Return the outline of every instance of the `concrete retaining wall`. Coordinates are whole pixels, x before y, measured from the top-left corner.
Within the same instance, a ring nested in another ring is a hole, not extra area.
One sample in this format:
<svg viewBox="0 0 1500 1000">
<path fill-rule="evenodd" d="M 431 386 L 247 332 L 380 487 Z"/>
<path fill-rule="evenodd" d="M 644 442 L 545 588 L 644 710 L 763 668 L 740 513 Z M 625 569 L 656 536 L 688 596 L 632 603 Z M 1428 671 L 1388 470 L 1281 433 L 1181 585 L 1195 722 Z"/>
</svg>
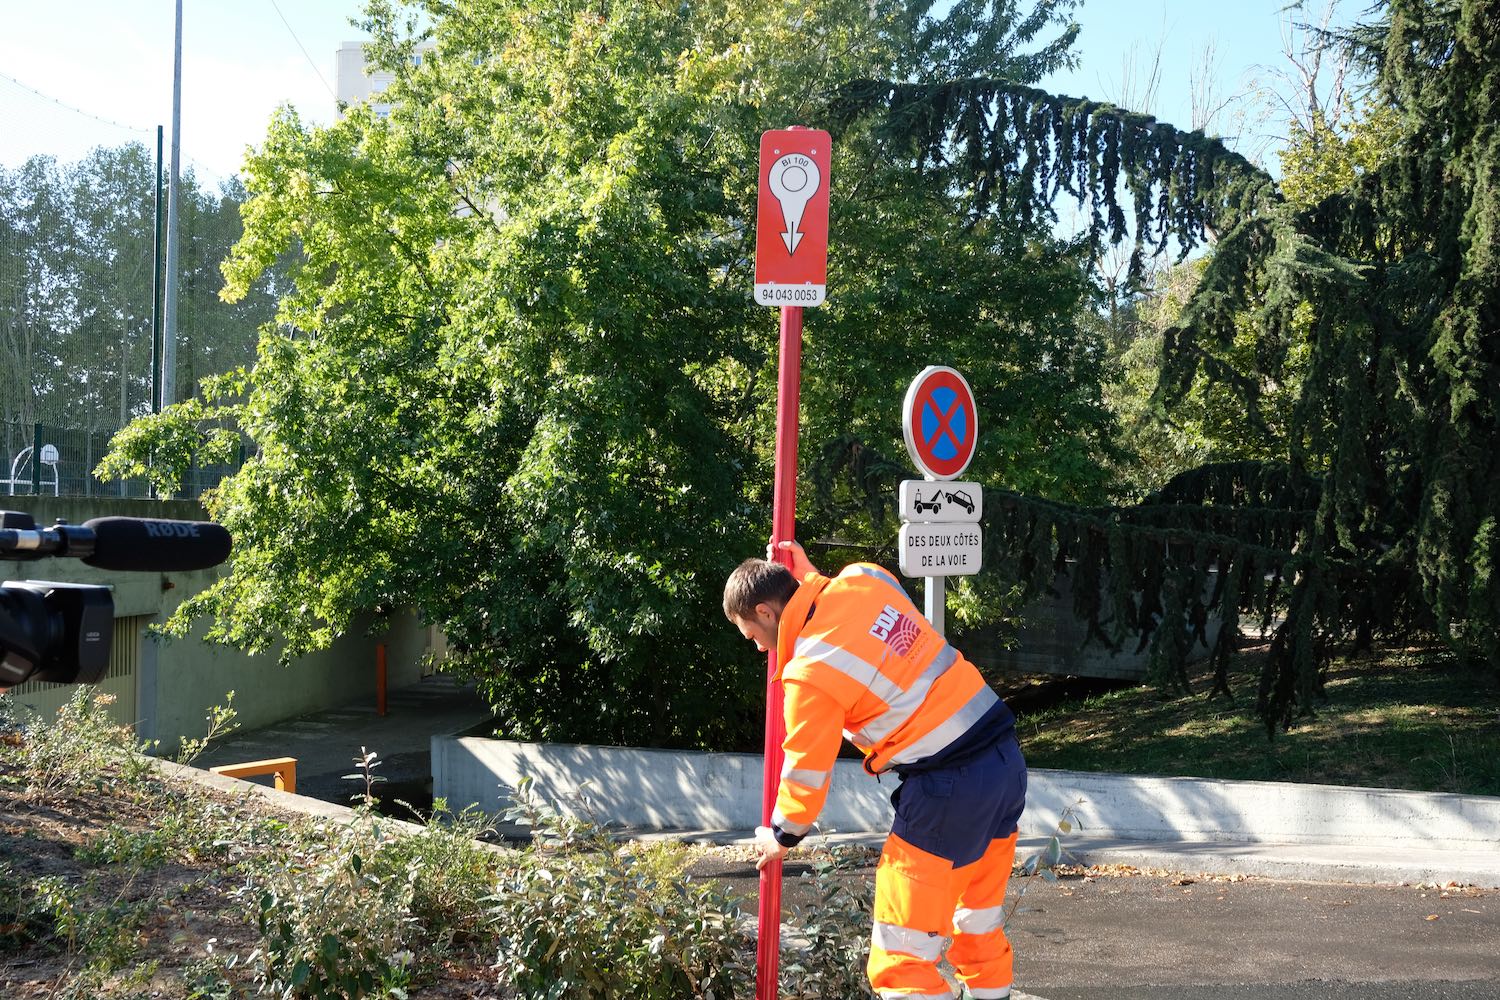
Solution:
<svg viewBox="0 0 1500 1000">
<path fill-rule="evenodd" d="M 1033 769 L 1021 837 L 1050 836 L 1062 811 L 1072 805 L 1085 835 L 1147 841 L 1334 844 L 1492 851 L 1500 824 L 1500 798 L 1274 782 L 1235 782 L 1193 778 L 1154 777 Z M 528 743 L 469 737 L 433 737 L 434 792 L 456 809 L 472 802 L 489 812 L 505 807 L 504 791 L 525 776 L 534 776 L 538 793 L 566 813 L 590 812 L 596 820 L 644 829 L 749 830 L 759 823 L 762 774 L 761 756 Z M 892 818 L 888 796 L 899 780 L 892 774 L 877 781 L 865 774 L 857 760 L 839 760 L 820 825 L 824 832 L 885 832 Z"/>
</svg>

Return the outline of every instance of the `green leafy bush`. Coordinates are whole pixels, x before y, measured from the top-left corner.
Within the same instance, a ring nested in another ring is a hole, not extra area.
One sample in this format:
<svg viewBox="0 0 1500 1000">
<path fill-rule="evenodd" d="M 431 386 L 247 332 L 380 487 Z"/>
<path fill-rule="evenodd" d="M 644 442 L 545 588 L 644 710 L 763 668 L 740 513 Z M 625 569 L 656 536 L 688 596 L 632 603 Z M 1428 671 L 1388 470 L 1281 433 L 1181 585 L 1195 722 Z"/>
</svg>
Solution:
<svg viewBox="0 0 1500 1000">
<path fill-rule="evenodd" d="M 822 1000 L 826 998 L 873 998 L 865 970 L 873 908 L 874 889 L 872 880 L 847 878 L 846 871 L 866 864 L 863 851 L 857 848 L 835 847 L 813 854 L 812 871 L 801 876 L 813 883 L 813 902 L 794 911 L 783 932 L 783 956 L 780 969 L 780 995 L 787 1000 Z"/>
<path fill-rule="evenodd" d="M 106 972 L 125 967 L 139 951 L 142 929 L 158 902 L 151 897 L 132 899 L 122 893 L 103 902 L 98 902 L 102 894 L 92 876 L 80 882 L 53 875 L 35 879 L 29 887 L 35 895 L 35 913 L 45 918 L 56 941 L 68 954 L 82 956 L 101 971 Z"/>
<path fill-rule="evenodd" d="M 476 843 L 491 829 L 487 818 L 472 806 L 455 815 L 447 812 L 445 803 L 440 798 L 434 802 L 433 819 L 418 832 L 393 839 L 377 856 L 378 864 L 387 877 L 405 871 L 410 877 L 411 897 L 409 908 L 422 949 L 442 953 L 457 944 L 477 943 L 487 921 L 488 899 L 500 863 L 495 853 Z"/>
<path fill-rule="evenodd" d="M 31 795 L 41 797 L 91 791 L 100 792 L 113 783 L 134 784 L 151 766 L 137 754 L 142 749 L 129 726 L 122 726 L 110 719 L 106 710 L 114 696 L 94 693 L 89 687 L 79 686 L 65 705 L 50 719 L 34 714 L 15 723 L 21 731 L 15 761 Z"/>
<path fill-rule="evenodd" d="M 31 880 L 20 877 L 13 870 L 9 862 L 0 861 L 0 949 L 23 947 L 33 942 L 49 938 L 52 926 L 44 909 L 40 906 Z"/>
<path fill-rule="evenodd" d="M 601 828 L 551 813 L 539 804 L 527 781 L 515 793 L 519 805 L 506 818 L 527 820 L 534 832 L 532 849 L 518 853 L 499 879 L 490 902 L 491 929 L 498 939 L 496 967 L 503 984 L 515 990 L 523 1000 L 548 1000 L 629 997 L 641 1000 L 680 1000 L 687 997 L 724 1000 L 750 995 L 754 946 L 742 924 L 737 904 L 714 885 L 695 882 L 648 852 L 639 856 L 620 848 Z"/>
<path fill-rule="evenodd" d="M 360 1000 L 367 997 L 404 998 L 412 977 L 414 921 L 410 914 L 414 879 L 381 865 L 366 865 L 366 858 L 379 856 L 389 843 L 378 822 L 363 821 L 324 827 L 325 841 L 310 844 L 303 855 L 291 863 L 264 864 L 260 883 L 247 886 L 262 943 L 248 957 L 262 991 L 281 997 L 326 1000 Z"/>
<path fill-rule="evenodd" d="M 226 832 L 239 825 L 256 826 L 255 822 L 222 803 L 191 795 L 172 794 L 170 789 L 162 788 L 140 793 L 150 794 L 158 809 L 151 826 L 142 830 L 116 824 L 107 825 L 95 838 L 80 846 L 76 852 L 78 860 L 88 865 L 123 864 L 139 871 L 175 860 L 190 861 L 226 857 L 237 840 Z"/>
</svg>

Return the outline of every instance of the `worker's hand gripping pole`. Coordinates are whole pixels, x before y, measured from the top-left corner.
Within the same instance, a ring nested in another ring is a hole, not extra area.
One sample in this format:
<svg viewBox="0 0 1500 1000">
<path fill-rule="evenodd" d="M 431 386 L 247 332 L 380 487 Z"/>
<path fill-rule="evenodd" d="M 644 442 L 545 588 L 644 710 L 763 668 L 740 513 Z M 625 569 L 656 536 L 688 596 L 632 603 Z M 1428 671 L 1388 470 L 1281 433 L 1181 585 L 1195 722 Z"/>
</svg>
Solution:
<svg viewBox="0 0 1500 1000">
<path fill-rule="evenodd" d="M 799 421 L 800 363 L 803 318 L 802 307 L 783 307 L 781 311 L 772 543 L 795 539 L 795 492 Z M 779 962 L 782 863 L 777 859 L 760 871 L 756 1000 L 776 1000 Z M 785 736 L 782 684 L 774 679 L 779 665 L 775 646 L 768 653 L 762 825 L 769 826 L 775 805 L 783 759 L 782 743 Z M 775 556 L 790 568 L 792 553 L 775 547 Z"/>
</svg>

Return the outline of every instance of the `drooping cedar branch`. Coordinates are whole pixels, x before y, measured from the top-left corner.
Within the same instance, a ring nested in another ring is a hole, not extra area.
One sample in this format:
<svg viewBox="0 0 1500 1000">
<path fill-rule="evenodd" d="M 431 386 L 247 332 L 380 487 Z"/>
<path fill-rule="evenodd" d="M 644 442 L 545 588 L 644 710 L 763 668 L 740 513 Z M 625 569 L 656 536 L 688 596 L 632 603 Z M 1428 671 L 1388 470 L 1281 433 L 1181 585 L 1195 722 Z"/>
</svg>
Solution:
<svg viewBox="0 0 1500 1000">
<path fill-rule="evenodd" d="M 1322 482 L 1282 463 L 1240 462 L 1207 465 L 1180 475 L 1140 504 L 1081 508 L 991 487 L 985 491 L 984 565 L 1002 580 L 1022 585 L 1024 601 L 1055 592 L 1063 580 L 1091 640 L 1114 650 L 1150 651 L 1149 678 L 1167 688 L 1188 691 L 1188 661 L 1205 651 L 1214 670 L 1213 692 L 1229 695 L 1228 665 L 1241 620 L 1249 620 L 1271 635 L 1274 651 L 1263 672 L 1257 705 L 1268 722 L 1286 725 L 1294 707 L 1309 703 L 1331 640 L 1338 635 L 1361 636 L 1364 642 L 1408 626 L 1397 574 L 1313 545 L 1323 488 Z M 823 453 L 812 469 L 820 497 L 831 496 L 835 481 L 844 478 L 887 516 L 896 481 L 907 473 L 868 444 L 846 437 Z"/>
<path fill-rule="evenodd" d="M 878 113 L 882 136 L 896 154 L 909 156 L 919 170 L 946 170 L 976 216 L 994 213 L 1018 218 L 1024 223 L 1053 216 L 1058 196 L 1068 194 L 1089 219 L 1088 237 L 1096 247 L 1132 238 L 1131 276 L 1139 279 L 1145 255 L 1165 252 L 1174 242 L 1183 256 L 1212 236 L 1270 209 L 1280 198 L 1271 176 L 1202 131 L 1184 132 L 1164 122 L 1105 103 L 1056 95 L 1002 80 L 978 78 L 927 84 L 862 81 L 846 86 L 833 101 L 832 113 L 838 122 Z"/>
</svg>

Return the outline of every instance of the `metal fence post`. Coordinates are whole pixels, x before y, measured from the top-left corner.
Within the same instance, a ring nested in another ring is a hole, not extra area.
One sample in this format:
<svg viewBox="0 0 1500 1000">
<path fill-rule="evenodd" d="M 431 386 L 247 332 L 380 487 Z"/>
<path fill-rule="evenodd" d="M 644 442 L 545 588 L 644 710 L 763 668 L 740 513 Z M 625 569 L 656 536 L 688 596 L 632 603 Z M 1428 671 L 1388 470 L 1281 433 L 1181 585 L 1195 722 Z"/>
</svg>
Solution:
<svg viewBox="0 0 1500 1000">
<path fill-rule="evenodd" d="M 39 422 L 34 424 L 33 446 L 31 455 L 32 473 L 32 495 L 37 497 L 40 493 L 40 473 L 41 455 L 43 444 L 43 425 Z"/>
</svg>

